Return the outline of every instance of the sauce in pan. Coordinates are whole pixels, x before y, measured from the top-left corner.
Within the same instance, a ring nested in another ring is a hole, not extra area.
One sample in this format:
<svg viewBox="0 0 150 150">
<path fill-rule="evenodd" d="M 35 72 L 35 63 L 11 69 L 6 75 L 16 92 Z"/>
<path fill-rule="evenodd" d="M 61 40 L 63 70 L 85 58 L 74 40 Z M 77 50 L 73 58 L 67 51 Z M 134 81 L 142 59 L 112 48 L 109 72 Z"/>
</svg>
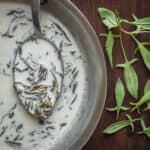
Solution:
<svg viewBox="0 0 150 150">
<path fill-rule="evenodd" d="M 14 3 L 11 4 L 7 3 L 1 3 L 0 6 L 0 85 L 0 141 L 1 149 L 6 150 L 12 150 L 16 149 L 23 150 L 42 150 L 55 149 L 57 144 L 64 138 L 66 138 L 68 133 L 72 128 L 74 123 L 78 121 L 81 114 L 81 108 L 87 96 L 87 77 L 86 73 L 87 61 L 85 56 L 80 50 L 71 35 L 63 25 L 57 20 L 44 11 L 41 12 L 42 30 L 46 36 L 55 46 L 53 46 L 39 39 L 30 41 L 29 43 L 23 45 L 22 49 L 21 58 L 19 57 L 20 53 L 17 53 L 17 60 L 18 62 L 13 69 L 13 61 L 16 54 L 16 49 L 21 42 L 33 32 L 33 29 L 31 17 L 30 7 L 26 5 Z M 41 124 L 37 118 L 39 111 L 35 108 L 39 108 L 42 104 L 43 108 L 41 112 L 46 111 L 45 107 L 48 108 L 48 113 L 43 113 L 46 117 L 44 124 Z M 15 76 L 15 86 L 23 91 L 18 97 L 14 87 L 14 78 L 13 73 Z M 41 101 L 43 100 L 42 95 L 45 99 L 44 104 Z M 49 106 L 54 106 L 54 109 L 53 109 Z M 34 67 L 33 71 L 30 67 Z M 30 89 L 24 87 L 30 87 Z M 27 63 L 23 61 L 24 59 Z"/>
</svg>

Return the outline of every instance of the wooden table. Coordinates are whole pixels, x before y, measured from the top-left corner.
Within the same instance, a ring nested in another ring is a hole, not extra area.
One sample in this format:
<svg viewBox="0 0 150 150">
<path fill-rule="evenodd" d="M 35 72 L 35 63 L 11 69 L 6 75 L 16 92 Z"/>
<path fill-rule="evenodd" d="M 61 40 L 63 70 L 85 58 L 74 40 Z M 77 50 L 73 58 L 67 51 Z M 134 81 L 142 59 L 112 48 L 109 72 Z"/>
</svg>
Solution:
<svg viewBox="0 0 150 150">
<path fill-rule="evenodd" d="M 150 139 L 146 138 L 144 135 L 140 135 L 132 134 L 130 128 L 125 129 L 116 134 L 109 136 L 103 135 L 102 131 L 106 126 L 115 121 L 115 113 L 110 113 L 104 110 L 102 117 L 93 135 L 89 141 L 82 150 L 150 150 Z M 131 19 L 131 14 L 134 13 L 139 17 L 146 17 L 150 16 L 150 0 L 72 0 L 88 19 L 92 25 L 98 35 L 103 32 L 106 32 L 106 28 L 102 24 L 101 20 L 97 13 L 97 7 L 104 7 L 119 11 L 121 16 L 128 19 Z M 108 90 L 106 103 L 105 107 L 115 105 L 114 98 L 114 89 L 115 81 L 119 75 L 122 79 L 122 70 L 114 69 L 112 72 L 107 61 L 108 79 Z M 139 82 L 140 86 L 139 93 L 139 97 L 141 97 L 143 93 L 143 89 L 146 79 L 150 77 L 150 72 L 147 71 L 140 56 L 137 54 L 136 56 L 139 60 L 134 66 L 138 75 L 140 79 Z M 135 57 L 134 51 L 135 45 L 133 41 L 131 40 L 129 36 L 124 36 L 125 45 L 126 52 L 129 59 L 131 59 Z M 123 62 L 122 56 L 118 47 L 118 43 L 116 43 L 114 50 L 114 63 L 117 64 Z M 129 101 L 135 102 L 135 100 L 127 94 L 125 100 L 125 105 L 128 106 Z M 150 40 L 150 33 L 149 35 L 139 36 L 139 40 Z M 148 125 L 150 125 L 149 112 L 144 115 Z M 136 127 L 135 126 L 136 131 L 140 130 L 140 126 L 137 122 Z M 125 118 L 125 114 L 121 112 L 120 120 Z M 101 43 L 104 51 L 104 41 L 105 40 L 101 39 Z M 133 117 L 137 117 L 137 114 L 132 114 Z"/>
</svg>

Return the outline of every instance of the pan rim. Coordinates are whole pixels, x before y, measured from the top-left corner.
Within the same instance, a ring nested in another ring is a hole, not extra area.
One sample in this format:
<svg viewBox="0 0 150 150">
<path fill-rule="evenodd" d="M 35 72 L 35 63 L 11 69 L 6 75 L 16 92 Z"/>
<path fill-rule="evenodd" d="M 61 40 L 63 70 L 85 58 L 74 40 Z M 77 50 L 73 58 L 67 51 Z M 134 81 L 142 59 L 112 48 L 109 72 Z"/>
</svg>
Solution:
<svg viewBox="0 0 150 150">
<path fill-rule="evenodd" d="M 105 59 L 101 44 L 95 32 L 95 31 L 92 26 L 88 20 L 75 4 L 69 0 L 61 0 L 61 3 L 65 3 L 63 4 L 68 7 L 81 21 L 88 29 L 89 34 L 91 35 L 96 44 L 98 48 L 97 51 L 101 57 L 102 61 L 100 61 L 104 64 L 102 64 L 103 68 L 102 67 L 103 73 L 103 81 L 105 84 L 103 86 L 103 95 L 101 95 L 102 102 L 101 107 L 101 108 L 98 113 L 97 111 L 96 117 L 94 117 L 94 121 L 93 120 L 93 113 L 92 116 L 88 122 L 92 124 L 88 124 L 85 130 L 86 131 L 86 135 L 85 132 L 83 134 L 70 148 L 71 150 L 75 150 L 79 149 L 79 150 L 86 144 L 93 134 L 99 122 L 102 117 L 103 109 L 104 111 L 104 106 L 106 101 L 107 91 L 107 69 L 105 61 Z M 100 97 L 100 95 L 99 94 L 97 100 L 98 101 Z M 91 123 L 92 121 L 95 123 Z M 88 130 L 89 128 L 91 130 Z M 83 135 L 85 134 L 85 136 Z M 88 131 L 88 134 L 87 132 Z"/>
</svg>

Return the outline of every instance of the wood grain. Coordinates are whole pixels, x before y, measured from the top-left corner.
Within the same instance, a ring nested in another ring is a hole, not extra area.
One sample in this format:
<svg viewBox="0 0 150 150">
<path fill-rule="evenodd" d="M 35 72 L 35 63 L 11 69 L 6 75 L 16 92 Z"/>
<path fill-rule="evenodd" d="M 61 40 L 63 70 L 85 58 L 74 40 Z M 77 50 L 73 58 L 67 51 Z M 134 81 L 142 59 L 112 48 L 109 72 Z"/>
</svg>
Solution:
<svg viewBox="0 0 150 150">
<path fill-rule="evenodd" d="M 130 128 L 125 129 L 116 134 L 111 136 L 107 136 L 102 134 L 104 128 L 111 123 L 115 121 L 115 114 L 107 112 L 108 111 L 104 110 L 102 117 L 93 135 L 83 149 L 84 150 L 136 150 L 150 150 L 150 140 L 145 137 L 146 136 L 140 135 L 136 135 L 136 133 L 131 133 Z M 139 17 L 146 17 L 150 16 L 150 0 L 72 0 L 77 6 L 84 14 L 92 25 L 98 35 L 103 32 L 106 32 L 106 28 L 102 24 L 101 20 L 97 13 L 97 7 L 105 7 L 114 10 L 118 10 L 121 16 L 125 18 L 130 19 L 133 12 Z M 122 80 L 123 78 L 122 70 L 118 70 L 116 67 L 112 72 L 108 64 L 108 61 L 106 61 L 107 65 L 108 79 L 108 90 L 106 103 L 105 107 L 109 106 L 113 106 L 115 104 L 114 99 L 114 88 L 115 82 L 118 76 L 120 76 Z M 150 78 L 150 72 L 147 71 L 139 54 L 136 54 L 138 61 L 134 66 L 139 77 L 139 82 L 140 86 L 139 93 L 139 97 L 141 97 L 143 93 L 143 89 L 146 79 Z M 125 43 L 125 47 L 128 58 L 131 59 L 135 57 L 134 51 L 135 45 L 133 41 L 132 41 L 130 37 L 125 35 L 123 38 Z M 113 55 L 114 60 L 114 64 L 122 63 L 123 61 L 122 55 L 120 49 L 118 42 L 116 42 Z M 134 102 L 133 98 L 127 94 L 125 100 L 125 105 L 129 107 L 129 102 Z M 150 40 L 150 35 L 140 35 L 138 38 L 142 41 Z M 147 125 L 150 125 L 149 112 L 144 114 Z M 120 120 L 125 118 L 125 113 L 121 113 Z M 136 131 L 140 130 L 140 126 L 137 122 L 136 127 Z M 104 51 L 104 39 L 100 40 Z M 138 117 L 139 116 L 135 113 L 131 115 L 134 117 Z M 128 30 L 133 30 L 129 27 L 127 27 Z"/>
</svg>

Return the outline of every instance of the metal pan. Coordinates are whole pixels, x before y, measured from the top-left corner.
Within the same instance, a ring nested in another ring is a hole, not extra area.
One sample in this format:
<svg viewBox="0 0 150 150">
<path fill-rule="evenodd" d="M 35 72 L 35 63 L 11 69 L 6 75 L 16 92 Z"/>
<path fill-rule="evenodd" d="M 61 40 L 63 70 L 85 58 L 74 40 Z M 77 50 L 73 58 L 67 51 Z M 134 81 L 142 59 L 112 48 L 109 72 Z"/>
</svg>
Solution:
<svg viewBox="0 0 150 150">
<path fill-rule="evenodd" d="M 83 146 L 85 144 L 92 134 L 102 114 L 106 96 L 107 84 L 107 80 L 106 67 L 104 59 L 104 57 L 101 46 L 93 29 L 86 18 L 84 16 L 80 11 L 74 4 L 67 0 L 62 0 L 58 1 L 54 0 L 49 0 L 47 4 L 46 4 L 53 16 L 57 17 L 67 28 L 72 34 L 73 35 L 81 50 L 85 53 L 86 53 L 89 61 L 89 78 L 90 76 L 89 85 L 90 88 L 87 103 L 81 117 L 81 120 L 76 124 L 74 129 L 71 133 L 69 137 L 62 142 L 60 147 L 64 147 L 61 149 L 69 149 L 74 150 L 81 149 Z"/>
<path fill-rule="evenodd" d="M 88 80 L 89 92 L 87 97 L 88 97 L 84 104 L 84 107 L 82 107 L 82 112 L 77 123 L 72 125 L 72 129 L 69 133 L 66 138 L 62 139 L 59 143 L 55 148 L 57 150 L 77 150 L 82 148 L 84 144 L 85 144 L 92 134 L 101 117 L 105 101 L 107 88 L 107 80 L 106 67 L 104 59 L 104 57 L 101 46 L 97 37 L 94 31 L 88 21 L 75 5 L 68 0 L 48 0 L 44 2 L 43 3 L 42 8 L 55 18 L 61 22 L 67 29 L 72 35 L 75 40 L 75 41 L 82 52 L 87 56 L 88 64 L 88 68 L 87 72 L 88 76 Z M 15 0 L 11 1 L 11 0 L 9 2 L 25 3 L 29 5 L 30 0 Z M 9 0 L 0 0 L 0 2 L 6 2 Z"/>
</svg>

